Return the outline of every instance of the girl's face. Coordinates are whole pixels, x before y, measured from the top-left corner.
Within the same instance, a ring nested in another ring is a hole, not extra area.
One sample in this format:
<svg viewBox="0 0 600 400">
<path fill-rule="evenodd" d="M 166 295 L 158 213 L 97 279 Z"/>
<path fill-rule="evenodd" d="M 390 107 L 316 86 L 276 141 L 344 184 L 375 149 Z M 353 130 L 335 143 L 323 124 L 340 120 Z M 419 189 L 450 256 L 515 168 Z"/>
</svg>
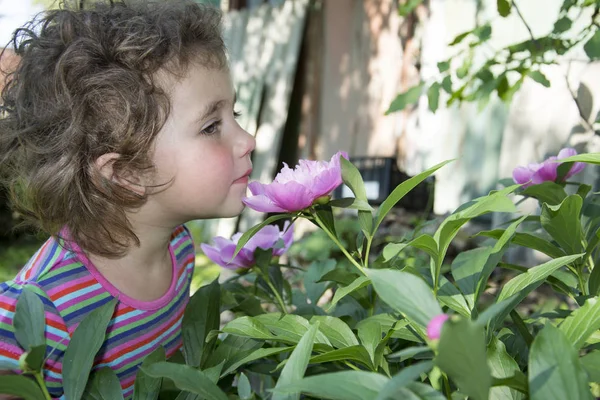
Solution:
<svg viewBox="0 0 600 400">
<path fill-rule="evenodd" d="M 164 190 L 158 189 L 156 193 L 150 196 L 147 205 L 151 206 L 159 219 L 169 223 L 183 223 L 193 219 L 227 217 L 238 215 L 243 209 L 242 197 L 246 194 L 248 179 L 252 166 L 250 156 L 255 146 L 255 139 L 238 125 L 234 113 L 235 95 L 228 69 L 210 69 L 200 66 L 191 65 L 185 78 L 175 82 L 171 89 L 171 112 L 164 126 L 157 137 L 154 152 L 154 161 L 156 168 L 156 185 L 168 182 Z"/>
</svg>

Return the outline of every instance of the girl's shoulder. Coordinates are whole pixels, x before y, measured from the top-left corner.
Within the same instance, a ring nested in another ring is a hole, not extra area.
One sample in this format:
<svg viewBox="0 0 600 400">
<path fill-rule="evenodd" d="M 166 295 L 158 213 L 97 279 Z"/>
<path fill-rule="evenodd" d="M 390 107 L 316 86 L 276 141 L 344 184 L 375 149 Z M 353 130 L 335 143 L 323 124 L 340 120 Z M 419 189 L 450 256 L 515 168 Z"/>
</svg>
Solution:
<svg viewBox="0 0 600 400">
<path fill-rule="evenodd" d="M 50 279 L 54 281 L 60 276 L 63 279 L 67 278 L 70 273 L 74 273 L 81 272 L 82 264 L 78 259 L 64 244 L 62 240 L 51 236 L 35 253 L 28 261 L 15 277 L 14 281 L 18 283 L 34 282 L 38 282 Z"/>
<path fill-rule="evenodd" d="M 188 265 L 194 262 L 195 258 L 195 248 L 192 236 L 188 228 L 184 225 L 179 225 L 172 233 L 170 245 L 172 253 L 175 255 L 178 265 Z"/>
</svg>

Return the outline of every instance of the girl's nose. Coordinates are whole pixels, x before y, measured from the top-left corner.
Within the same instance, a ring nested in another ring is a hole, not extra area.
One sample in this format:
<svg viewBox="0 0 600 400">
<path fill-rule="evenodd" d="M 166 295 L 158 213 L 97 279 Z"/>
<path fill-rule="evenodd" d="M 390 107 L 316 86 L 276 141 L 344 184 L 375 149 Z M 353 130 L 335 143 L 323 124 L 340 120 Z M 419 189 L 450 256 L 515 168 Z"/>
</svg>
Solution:
<svg viewBox="0 0 600 400">
<path fill-rule="evenodd" d="M 243 152 L 243 156 L 245 156 L 252 152 L 255 149 L 256 145 L 256 141 L 253 135 L 249 134 L 246 130 L 241 129 L 241 139 L 240 139 L 242 146 Z"/>
</svg>

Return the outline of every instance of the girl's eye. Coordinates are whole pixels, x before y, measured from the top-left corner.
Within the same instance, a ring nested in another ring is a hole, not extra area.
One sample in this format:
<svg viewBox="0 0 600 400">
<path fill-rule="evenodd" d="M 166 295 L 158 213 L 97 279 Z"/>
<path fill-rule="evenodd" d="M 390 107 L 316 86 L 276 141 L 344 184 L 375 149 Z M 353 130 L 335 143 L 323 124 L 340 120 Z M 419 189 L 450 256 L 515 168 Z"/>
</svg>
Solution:
<svg viewBox="0 0 600 400">
<path fill-rule="evenodd" d="M 220 129 L 221 122 L 220 120 L 212 123 L 205 128 L 201 131 L 201 134 L 208 135 L 214 135 L 219 133 Z"/>
<path fill-rule="evenodd" d="M 235 111 L 233 112 L 234 118 L 238 118 L 239 117 L 242 115 L 241 112 L 233 110 Z"/>
</svg>

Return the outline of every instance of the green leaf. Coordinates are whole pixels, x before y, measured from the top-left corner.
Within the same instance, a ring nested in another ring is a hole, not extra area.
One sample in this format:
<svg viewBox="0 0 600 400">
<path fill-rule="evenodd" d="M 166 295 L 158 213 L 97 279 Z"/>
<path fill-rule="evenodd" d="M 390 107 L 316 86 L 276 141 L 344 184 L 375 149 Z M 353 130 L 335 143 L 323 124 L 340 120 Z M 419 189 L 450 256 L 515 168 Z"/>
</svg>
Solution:
<svg viewBox="0 0 600 400">
<path fill-rule="evenodd" d="M 564 249 L 567 254 L 577 254 L 584 251 L 583 244 L 583 235 L 580 220 L 580 215 L 583 201 L 581 197 L 577 195 L 570 195 L 560 205 L 554 206 L 543 204 L 540 219 L 542 226 L 559 245 Z"/>
<path fill-rule="evenodd" d="M 233 335 L 227 335 L 211 353 L 204 364 L 207 366 L 215 366 L 220 364 L 223 360 L 227 360 L 223 366 L 223 370 L 228 370 L 230 366 L 243 359 L 261 347 L 264 343 L 250 338 Z"/>
<path fill-rule="evenodd" d="M 419 354 L 426 353 L 433 354 L 431 348 L 427 346 L 412 346 L 391 354 L 386 357 L 391 360 L 395 359 L 399 359 L 400 362 L 413 357 Z"/>
<path fill-rule="evenodd" d="M 429 286 L 420 278 L 410 273 L 394 270 L 386 269 L 374 270 L 375 269 L 366 271 L 373 284 L 376 292 L 383 301 L 399 312 L 405 315 L 408 319 L 417 323 L 426 327 L 430 320 L 437 315 L 442 314 L 442 311 Z"/>
<path fill-rule="evenodd" d="M 439 278 L 442 264 L 449 246 L 451 242 L 462 226 L 473 218 L 477 217 L 490 212 L 515 212 L 516 209 L 514 204 L 507 196 L 519 187 L 519 185 L 513 185 L 499 191 L 493 192 L 486 196 L 481 197 L 468 203 L 445 219 L 434 234 L 434 238 L 438 244 L 438 256 L 431 265 L 432 269 L 431 274 L 434 280 L 434 287 L 439 286 Z"/>
<path fill-rule="evenodd" d="M 492 338 L 487 347 L 487 362 L 490 369 L 491 373 L 494 378 L 509 378 L 520 372 L 519 366 L 515 360 L 507 353 L 504 343 L 495 337 Z M 516 390 L 506 386 L 501 386 L 499 387 L 492 387 L 490 391 L 490 399 L 493 400 L 507 399 L 518 400 L 524 399 L 524 395 Z"/>
<path fill-rule="evenodd" d="M 584 345 L 586 341 L 592 334 L 600 329 L 600 302 L 597 297 L 586 300 L 583 306 L 573 311 L 561 324 L 559 328 L 574 348 L 578 350 Z"/>
<path fill-rule="evenodd" d="M 510 14 L 511 8 L 512 3 L 508 0 L 497 0 L 497 8 L 498 12 L 502 17 L 506 17 Z"/>
<path fill-rule="evenodd" d="M 338 318 L 330 316 L 313 316 L 310 321 L 312 325 L 315 322 L 319 322 L 319 329 L 329 340 L 334 348 L 340 348 L 358 345 L 360 345 L 356 337 L 350 328 L 345 322 Z"/>
<path fill-rule="evenodd" d="M 409 0 L 404 4 L 400 4 L 398 7 L 398 12 L 400 16 L 404 17 L 406 16 L 415 10 L 417 6 L 418 6 L 424 1 L 422 0 Z"/>
<path fill-rule="evenodd" d="M 551 260 L 545 263 L 529 269 L 526 273 L 516 276 L 504 285 L 498 297 L 498 301 L 501 301 L 515 294 L 522 294 L 526 290 L 528 294 L 533 289 L 529 290 L 533 284 L 537 288 L 550 275 L 555 271 L 563 266 L 568 264 L 583 256 L 583 254 L 575 254 Z"/>
<path fill-rule="evenodd" d="M 440 275 L 439 280 L 439 286 L 437 296 L 439 302 L 447 306 L 453 310 L 466 317 L 471 317 L 471 310 L 465 298 L 455 285 L 447 279 L 444 275 Z M 432 277 L 426 277 L 429 279 Z M 432 280 L 430 284 L 432 286 Z"/>
<path fill-rule="evenodd" d="M 319 282 L 319 279 L 329 272 L 335 269 L 337 262 L 335 259 L 328 259 L 323 261 L 316 261 L 311 263 L 304 274 L 303 280 L 306 293 L 312 304 L 317 304 L 318 300 L 322 297 L 327 288 L 328 284 L 327 282 Z"/>
<path fill-rule="evenodd" d="M 592 399 L 588 385 L 586 373 L 579 361 L 576 349 L 572 347 L 563 333 L 551 324 L 547 324 L 536 336 L 532 344 L 529 355 L 529 387 L 531 400 L 562 400 L 566 399 L 573 400 L 588 400 Z"/>
<path fill-rule="evenodd" d="M 344 198 L 331 200 L 328 205 L 332 207 L 347 208 L 354 209 L 362 211 L 367 211 L 372 212 L 374 207 L 371 207 L 368 201 L 358 199 L 349 197 L 351 198 Z"/>
<path fill-rule="evenodd" d="M 25 286 L 22 291 L 17 302 L 13 323 L 15 331 L 15 336 L 19 344 L 25 351 L 29 351 L 34 347 L 46 344 L 44 335 L 45 329 L 45 320 L 44 307 L 42 301 L 34 291 L 30 287 Z"/>
<path fill-rule="evenodd" d="M 383 400 L 394 400 L 398 399 L 409 400 L 446 400 L 446 397 L 441 393 L 437 391 L 429 385 L 418 382 L 411 382 L 402 387 L 397 389 L 395 393 L 395 397 L 389 397 Z M 452 396 L 453 399 L 458 399 L 458 397 Z M 457 394 L 456 391 L 453 395 Z"/>
<path fill-rule="evenodd" d="M 423 86 L 423 83 L 422 83 L 409 89 L 405 92 L 398 95 L 392 102 L 389 108 L 385 113 L 386 116 L 394 112 L 400 111 L 408 106 L 416 103 L 421 95 Z"/>
<path fill-rule="evenodd" d="M 186 359 L 186 364 L 195 367 L 199 367 L 208 354 L 208 349 L 212 349 L 216 339 L 211 340 L 210 343 L 206 343 L 207 336 L 210 331 L 219 329 L 220 319 L 220 286 L 217 278 L 213 282 L 198 289 L 190 299 L 184 313 L 182 324 L 183 351 Z"/>
<path fill-rule="evenodd" d="M 310 359 L 316 335 L 319 329 L 319 322 L 315 322 L 303 336 L 287 361 L 278 379 L 275 389 L 276 389 L 289 384 L 301 380 L 304 375 Z M 275 392 L 271 399 L 274 400 L 299 400 L 300 396 L 300 391 L 292 392 L 293 393 L 282 394 Z"/>
<path fill-rule="evenodd" d="M 512 298 L 508 307 L 507 307 L 489 322 L 491 329 L 501 323 L 515 306 L 521 302 L 528 294 L 537 288 L 553 273 L 560 268 L 568 264 L 581 257 L 582 254 L 558 258 L 529 269 L 527 272 L 517 276 L 505 284 L 496 301 L 498 303 L 508 298 Z"/>
<path fill-rule="evenodd" d="M 581 357 L 580 361 L 582 365 L 588 374 L 589 380 L 596 383 L 600 382 L 600 351 L 594 351 Z"/>
<path fill-rule="evenodd" d="M 340 162 L 342 174 L 342 179 L 343 181 L 353 193 L 357 199 L 361 200 L 366 201 L 368 200 L 362 177 L 358 169 L 350 161 L 343 157 L 340 157 Z"/>
<path fill-rule="evenodd" d="M 554 33 L 562 33 L 567 31 L 572 28 L 571 27 L 572 25 L 572 21 L 569 17 L 563 16 L 555 22 L 553 30 Z"/>
<path fill-rule="evenodd" d="M 275 389 L 280 393 L 293 393 L 299 391 L 306 393 L 319 398 L 337 400 L 374 400 L 390 379 L 383 375 L 375 373 L 363 371 L 343 371 L 339 372 L 328 373 L 306 377 L 294 383 Z"/>
<path fill-rule="evenodd" d="M 443 73 L 449 70 L 450 68 L 450 62 L 448 61 L 444 61 L 442 62 L 438 62 L 437 65 L 438 69 L 440 73 Z"/>
<path fill-rule="evenodd" d="M 468 35 L 472 33 L 472 31 L 467 31 L 456 36 L 453 40 L 449 45 L 449 46 L 453 46 L 458 44 L 462 42 Z"/>
<path fill-rule="evenodd" d="M 278 354 L 291 351 L 294 347 L 291 346 L 287 347 L 265 348 L 258 349 L 241 359 L 230 365 L 221 375 L 222 377 L 234 372 L 241 366 L 254 361 L 272 356 Z"/>
<path fill-rule="evenodd" d="M 101 347 L 105 339 L 107 327 L 111 319 L 118 299 L 114 298 L 87 315 L 76 328 L 64 354 L 63 363 L 63 375 L 64 393 L 66 398 L 76 400 L 80 399 L 84 391 L 96 354 Z"/>
<path fill-rule="evenodd" d="M 41 345 L 31 348 L 29 354 L 25 357 L 25 362 L 30 369 L 36 371 L 41 372 L 44 364 L 46 351 L 46 345 Z"/>
<path fill-rule="evenodd" d="M 480 41 L 485 41 L 491 38 L 492 30 L 491 24 L 487 23 L 478 27 L 473 30 L 473 34 L 474 34 L 478 37 Z"/>
<path fill-rule="evenodd" d="M 404 388 L 409 384 L 420 378 L 421 375 L 430 371 L 433 367 L 433 361 L 424 361 L 404 368 L 389 381 L 378 394 L 376 400 L 399 399 L 405 399 L 408 397 L 402 396 Z"/>
<path fill-rule="evenodd" d="M 550 87 L 550 82 L 542 72 L 538 71 L 528 71 L 527 75 L 531 78 L 536 82 L 544 86 L 545 87 Z"/>
<path fill-rule="evenodd" d="M 538 199 L 542 203 L 546 203 L 549 205 L 556 205 L 561 203 L 567 196 L 563 187 L 557 183 L 548 181 L 537 185 L 533 185 L 523 190 L 521 194 L 525 196 L 532 197 Z"/>
<path fill-rule="evenodd" d="M 437 243 L 431 235 L 423 234 L 414 239 L 407 243 L 391 243 L 385 246 L 383 253 L 383 258 L 387 261 L 393 258 L 401 252 L 405 247 L 412 246 L 424 251 L 428 254 L 434 259 L 438 256 L 438 247 Z"/>
<path fill-rule="evenodd" d="M 431 112 L 435 113 L 437 111 L 439 104 L 439 98 L 441 86 L 438 82 L 434 82 L 429 88 L 427 92 L 428 101 L 428 105 Z"/>
<path fill-rule="evenodd" d="M 203 396 L 207 400 L 227 400 L 228 398 L 226 394 L 202 372 L 196 369 L 186 365 L 164 362 L 157 362 L 146 367 L 142 367 L 145 373 L 151 377 L 160 378 L 167 378 L 172 380 L 178 388 Z"/>
<path fill-rule="evenodd" d="M 257 320 L 262 323 L 275 335 L 277 340 L 292 343 L 297 343 L 309 329 L 311 325 L 308 320 L 300 316 L 292 314 L 283 315 L 280 313 L 268 313 L 253 317 Z M 322 332 L 318 331 L 316 334 L 315 342 L 318 344 L 324 344 L 330 346 L 332 345 L 327 338 Z"/>
<path fill-rule="evenodd" d="M 240 237 L 233 255 L 232 259 L 235 257 L 248 241 L 252 237 L 265 226 L 282 219 L 290 219 L 296 216 L 289 214 L 277 214 L 269 217 L 259 224 L 255 225 L 244 233 Z"/>
<path fill-rule="evenodd" d="M 164 361 L 166 360 L 166 355 L 164 347 L 160 346 L 151 353 L 146 356 L 143 361 L 141 367 L 137 372 L 134 387 L 133 400 L 157 400 L 160 389 L 162 383 L 162 379 L 152 378 L 146 375 L 143 371 L 143 369 L 154 363 Z"/>
<path fill-rule="evenodd" d="M 337 237 L 337 234 L 335 224 L 335 220 L 333 216 L 332 208 L 328 205 L 324 206 L 320 205 L 315 208 L 315 214 L 319 219 L 325 226 L 327 230 Z"/>
<path fill-rule="evenodd" d="M 95 399 L 102 400 L 114 400 L 123 399 L 122 389 L 118 378 L 114 371 L 109 367 L 103 367 L 93 373 L 88 395 Z"/>
<path fill-rule="evenodd" d="M 42 391 L 35 381 L 22 375 L 0 375 L 0 393 L 10 395 L 14 395 L 25 400 L 45 400 L 46 398 Z"/>
<path fill-rule="evenodd" d="M 474 400 L 488 400 L 492 379 L 487 362 L 484 328 L 465 318 L 455 322 L 451 319 L 444 324 L 438 347 L 439 353 L 435 360 L 436 364 L 451 377 L 461 391 Z"/>
<path fill-rule="evenodd" d="M 594 34 L 584 45 L 584 50 L 588 57 L 593 61 L 600 59 L 600 30 L 597 28 Z"/>
<path fill-rule="evenodd" d="M 412 177 L 398 185 L 392 192 L 383 202 L 378 209 L 375 219 L 375 224 L 372 232 L 376 232 L 379 226 L 387 214 L 391 211 L 395 204 L 399 202 L 403 197 L 420 183 L 439 169 L 454 160 L 448 160 L 434 166 L 423 172 L 413 177 Z"/>
<path fill-rule="evenodd" d="M 310 359 L 310 363 L 314 364 L 337 361 L 348 361 L 353 360 L 361 363 L 368 368 L 373 369 L 373 363 L 369 353 L 364 346 L 360 345 L 342 348 L 317 355 Z"/>
<path fill-rule="evenodd" d="M 250 337 L 256 339 L 265 339 L 263 340 L 273 339 L 275 336 L 269 331 L 265 325 L 260 322 L 255 318 L 246 316 L 242 316 L 234 319 L 225 325 L 222 329 L 223 332 L 232 334 L 234 335 Z"/>
<path fill-rule="evenodd" d="M 441 85 L 442 89 L 449 94 L 452 94 L 452 79 L 450 75 L 447 75 L 447 76 L 443 78 Z"/>
<path fill-rule="evenodd" d="M 552 258 L 558 258 L 566 255 L 563 250 L 546 240 L 531 234 L 518 232 L 513 235 L 511 242 L 516 245 L 525 247 L 542 252 Z M 505 231 L 500 229 L 479 232 L 476 236 L 484 236 L 499 239 Z"/>
<path fill-rule="evenodd" d="M 252 397 L 252 391 L 250 383 L 246 375 L 242 372 L 239 377 L 238 380 L 237 386 L 238 392 L 238 396 L 239 396 L 241 400 L 250 400 Z"/>
<path fill-rule="evenodd" d="M 492 253 L 492 247 L 481 247 L 461 252 L 456 256 L 451 265 L 451 272 L 455 281 L 465 298 L 470 309 L 473 309 L 475 302 L 475 294 L 477 290 L 479 277 L 485 265 Z"/>
<path fill-rule="evenodd" d="M 581 154 L 573 156 L 560 160 L 560 163 L 575 162 L 582 162 L 595 165 L 600 165 L 600 153 L 589 153 L 585 154 Z M 600 36 L 600 30 L 596 34 Z M 600 51 L 600 47 L 599 49 L 598 51 Z"/>
<path fill-rule="evenodd" d="M 376 320 L 365 319 L 357 325 L 358 336 L 363 346 L 367 351 L 370 357 L 372 364 L 375 360 L 375 351 L 379 343 L 381 342 L 383 333 L 381 323 Z"/>
<path fill-rule="evenodd" d="M 367 277 L 361 276 L 348 285 L 343 287 L 339 287 L 336 291 L 330 305 L 332 307 L 336 305 L 342 298 L 351 293 L 355 291 L 364 287 L 368 286 L 371 282 Z"/>
</svg>

